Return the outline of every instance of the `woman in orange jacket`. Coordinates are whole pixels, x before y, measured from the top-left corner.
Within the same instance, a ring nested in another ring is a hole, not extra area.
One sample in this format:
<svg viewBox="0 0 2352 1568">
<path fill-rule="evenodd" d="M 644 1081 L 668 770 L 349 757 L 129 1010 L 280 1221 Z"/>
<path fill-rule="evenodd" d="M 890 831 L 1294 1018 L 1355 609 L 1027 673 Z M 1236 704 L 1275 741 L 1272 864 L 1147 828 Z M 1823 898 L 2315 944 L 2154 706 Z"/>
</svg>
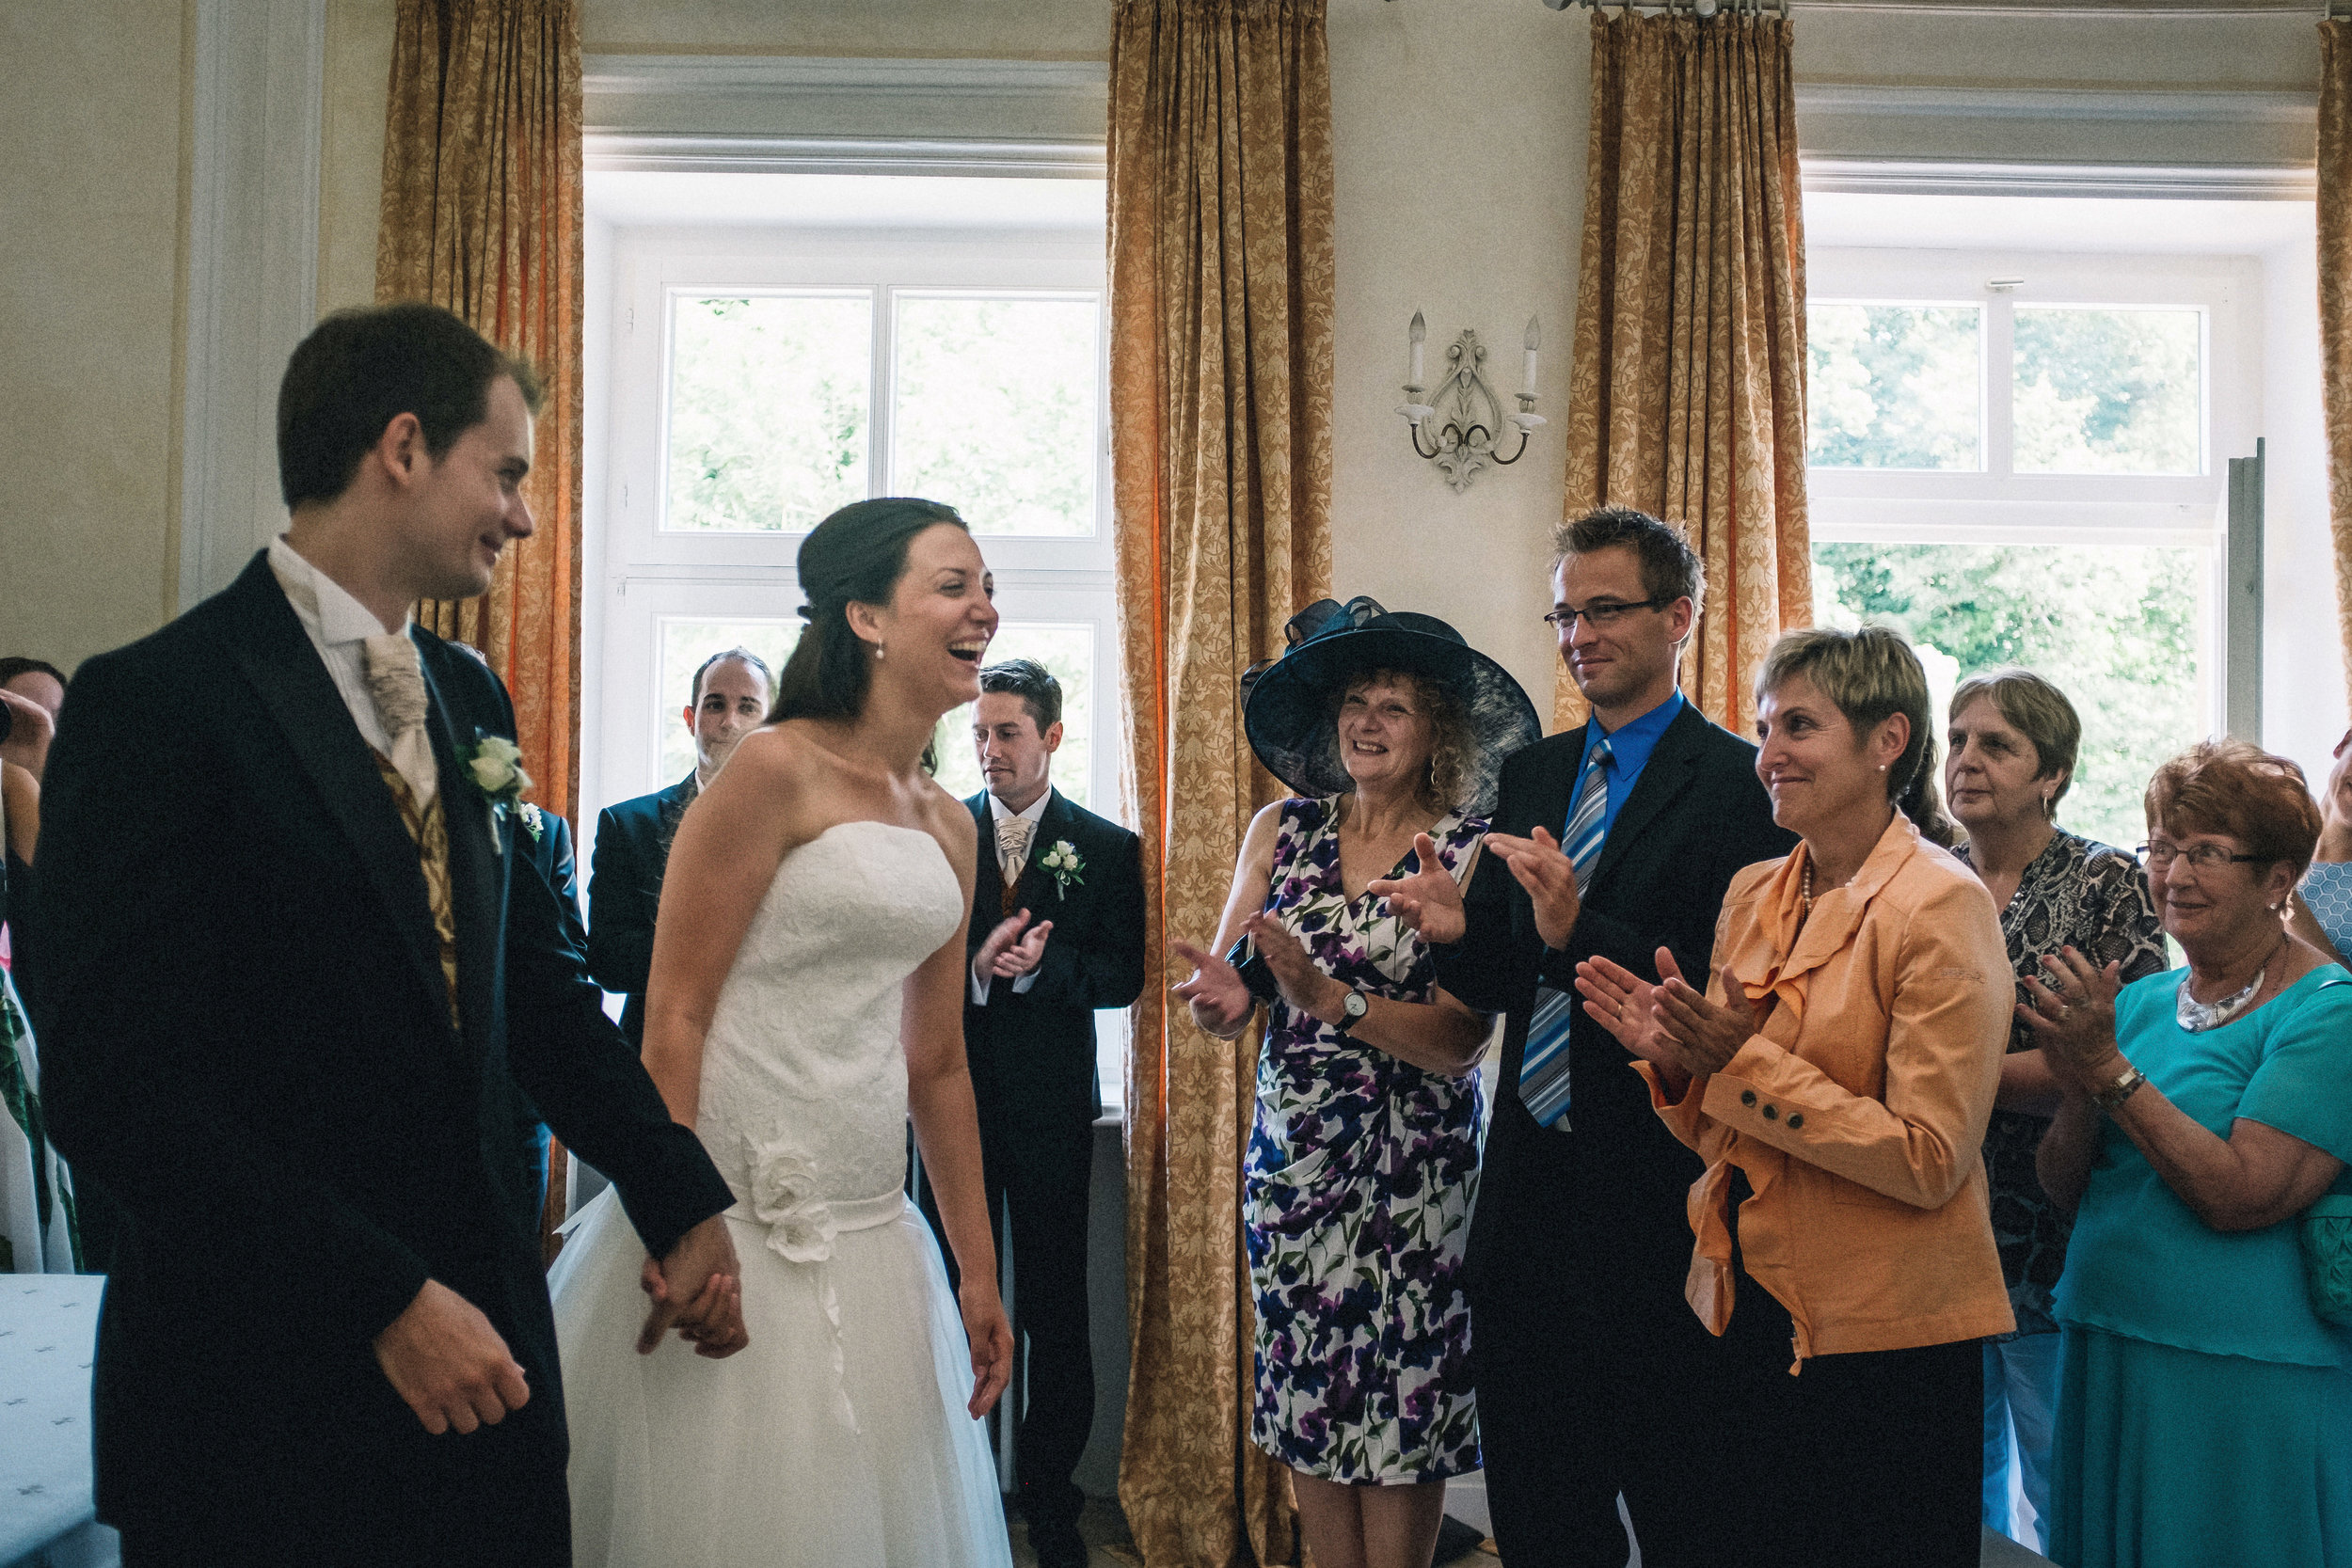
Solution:
<svg viewBox="0 0 2352 1568">
<path fill-rule="evenodd" d="M 1685 1294 L 1720 1343 L 1718 1409 L 1693 1412 L 1694 1468 L 1727 1530 L 1720 1560 L 1742 1563 L 1974 1565 L 1979 1553 L 1981 1338 L 2013 1327 L 1992 1231 L 1981 1152 L 2014 999 L 1998 916 L 1979 879 L 1946 849 L 1951 832 L 1938 806 L 1931 698 L 1918 658 L 1892 630 L 1802 630 L 1776 642 L 1758 673 L 1758 768 L 1779 824 L 1804 838 L 1788 857 L 1747 867 L 1729 887 L 1703 993 L 1661 952 L 1656 988 L 1604 958 L 1578 966 L 1586 1009 L 1639 1057 L 1659 1115 L 1707 1164 L 1689 1203 L 1697 1240 Z"/>
</svg>

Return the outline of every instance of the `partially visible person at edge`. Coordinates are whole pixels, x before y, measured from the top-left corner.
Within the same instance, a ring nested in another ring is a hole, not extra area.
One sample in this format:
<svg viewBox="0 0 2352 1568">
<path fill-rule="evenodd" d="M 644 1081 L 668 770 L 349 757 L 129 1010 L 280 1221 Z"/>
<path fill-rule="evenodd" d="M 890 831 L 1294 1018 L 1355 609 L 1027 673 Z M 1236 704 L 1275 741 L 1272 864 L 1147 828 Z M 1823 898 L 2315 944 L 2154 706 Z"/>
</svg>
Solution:
<svg viewBox="0 0 2352 1568">
<path fill-rule="evenodd" d="M 2125 983 L 2160 972 L 2166 963 L 2159 923 L 2137 861 L 2129 853 L 2059 829 L 2054 816 L 2072 784 L 2082 730 L 2076 711 L 2061 689 L 2027 670 L 2004 667 L 1962 681 L 1949 705 L 1945 786 L 1949 810 L 1968 837 L 1955 852 L 1981 879 L 1997 909 L 2020 1001 L 2028 999 L 2022 982 L 2042 975 L 2042 959 L 2072 945 L 2099 967 L 2118 962 Z M 2064 1261 L 2069 1227 L 2034 1175 L 2035 1150 L 2063 1095 L 2028 1025 L 2014 1022 L 1984 1148 L 1995 1239 L 2018 1330 L 1984 1341 L 1983 1524 L 2037 1549 L 2046 1549 L 2049 1514 L 2049 1452 L 2057 1384 L 2058 1335 L 2050 1299 Z M 2022 1493 L 2032 1511 L 2033 1526 L 2010 1517 L 2012 1428 Z"/>
<path fill-rule="evenodd" d="M 40 658 L 18 656 L 0 658 L 0 798 L 4 798 L 8 827 L 0 834 L 0 927 L 8 927 L 0 940 L 0 966 L 11 967 L 23 932 L 10 927 L 11 904 L 18 927 L 31 897 L 32 864 L 39 834 L 40 781 L 69 681 L 56 666 Z"/>
<path fill-rule="evenodd" d="M 2352 730 L 2348 730 L 2333 750 L 2333 760 L 2320 801 L 2322 826 L 2312 860 L 2290 903 L 2290 929 L 2339 963 L 2352 961 Z"/>
<path fill-rule="evenodd" d="M 1492 1024 L 1439 987 L 1428 949 L 1373 888 L 1382 876 L 1465 876 L 1487 826 L 1481 814 L 1503 754 L 1539 735 L 1534 709 L 1511 676 L 1434 616 L 1391 612 L 1364 597 L 1312 608 L 1292 623 L 1304 636 L 1249 689 L 1244 721 L 1254 753 L 1297 795 L 1263 808 L 1249 825 L 1213 947 L 1172 944 L 1195 973 L 1174 988 L 1200 1027 L 1224 1038 L 1240 1035 L 1257 1004 L 1246 976 L 1219 954 L 1246 937 L 1275 989 L 1259 1068 L 1255 1125 L 1244 1168 L 1244 1227 L 1256 1308 L 1254 1443 L 1291 1468 L 1306 1548 L 1325 1568 L 1427 1568 L 1440 1526 L 1446 1480 L 1480 1466 L 1461 1266 L 1476 1186 L 1481 1095 L 1475 1072 Z"/>
<path fill-rule="evenodd" d="M 1774 643 L 1757 676 L 1758 774 L 1771 792 L 1776 820 L 1804 838 L 1794 854 L 1740 872 L 1724 900 L 1710 975 L 1688 975 L 1661 950 L 1656 987 L 1604 957 L 1578 966 L 1586 1008 L 1635 1053 L 1659 1114 L 1707 1163 L 1689 1209 L 1697 1236 L 1687 1290 L 1692 1307 L 1723 1340 L 1692 1435 L 1692 1464 L 1727 1530 L 1711 1560 L 1747 1565 L 1892 1564 L 1955 1568 L 1979 1562 L 1982 1338 L 2013 1329 L 1989 1217 L 1981 1148 L 2008 1041 L 2010 987 L 1998 918 L 1982 883 L 1943 847 L 1953 835 L 1938 805 L 1931 704 L 1920 662 L 1897 632 L 1875 627 L 1796 631 Z"/>
<path fill-rule="evenodd" d="M 1550 624 L 1563 663 L 1592 708 L 1588 721 L 1529 746 L 1506 762 L 1486 855 L 1463 895 L 1444 877 L 1375 885 L 1433 944 L 1438 982 L 1469 1006 L 1508 1014 L 1466 1267 L 1486 1490 L 1496 1539 L 1512 1568 L 1622 1568 L 1629 1551 L 1619 1496 L 1649 1568 L 1719 1568 L 1721 1525 L 1689 1481 L 1697 1397 L 1692 1383 L 1715 1348 L 1682 1299 L 1691 1244 L 1686 1202 L 1701 1164 L 1658 1119 L 1620 1045 L 1574 1005 L 1575 961 L 1601 954 L 1648 979 L 1662 946 L 1692 974 L 1705 968 L 1724 891 L 1741 866 L 1788 851 L 1794 836 L 1774 823 L 1751 744 L 1710 722 L 1676 685 L 1679 653 L 1699 625 L 1707 593 L 1704 567 L 1680 528 L 1628 508 L 1605 508 L 1564 525 L 1555 537 Z"/>
<path fill-rule="evenodd" d="M 671 846 L 687 808 L 711 782 L 742 738 L 765 722 L 774 686 L 768 664 L 747 649 L 737 646 L 711 656 L 696 670 L 683 721 L 695 739 L 694 769 L 668 787 L 604 808 L 597 819 L 590 887 L 589 971 L 605 990 L 625 996 L 620 1022 L 624 1034 L 642 1049 L 645 1019 L 644 997 L 653 947 L 656 916 Z"/>
<path fill-rule="evenodd" d="M 2297 766 L 2237 739 L 2205 742 L 2164 764 L 2146 792 L 2148 881 L 2186 967 L 2133 983 L 2072 948 L 2049 961 L 2020 1013 L 2057 1071 L 2065 1098 L 2040 1148 L 2040 1179 L 2074 1225 L 2055 1308 L 2061 1326 L 2060 1394 L 2054 1453 L 2051 1557 L 2068 1568 L 2337 1568 L 2352 1560 L 2352 1327 L 2320 1318 L 2308 1290 L 2296 1219 L 2323 1195 L 2352 1196 L 2352 974 L 2282 927 L 2281 914 L 2322 827 Z"/>
</svg>

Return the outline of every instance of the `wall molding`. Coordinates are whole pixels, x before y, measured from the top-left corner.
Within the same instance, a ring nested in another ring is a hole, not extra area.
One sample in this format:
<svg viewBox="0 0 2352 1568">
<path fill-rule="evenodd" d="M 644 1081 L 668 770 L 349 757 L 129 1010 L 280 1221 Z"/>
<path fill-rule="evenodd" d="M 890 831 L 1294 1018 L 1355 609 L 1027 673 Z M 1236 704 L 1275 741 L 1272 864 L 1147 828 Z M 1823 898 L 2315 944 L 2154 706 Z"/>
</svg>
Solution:
<svg viewBox="0 0 2352 1568">
<path fill-rule="evenodd" d="M 287 356 L 315 323 L 326 0 L 197 0 L 180 499 L 179 607 L 183 610 L 226 586 L 283 524 L 276 451 L 276 392 Z"/>
</svg>

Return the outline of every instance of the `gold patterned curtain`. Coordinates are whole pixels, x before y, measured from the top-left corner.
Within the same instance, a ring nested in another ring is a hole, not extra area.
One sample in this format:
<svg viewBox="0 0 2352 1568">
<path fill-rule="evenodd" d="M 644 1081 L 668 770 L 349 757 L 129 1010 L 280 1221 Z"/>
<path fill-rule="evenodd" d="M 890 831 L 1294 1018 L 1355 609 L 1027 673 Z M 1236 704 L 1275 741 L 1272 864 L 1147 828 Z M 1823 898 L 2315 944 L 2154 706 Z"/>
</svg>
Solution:
<svg viewBox="0 0 2352 1568">
<path fill-rule="evenodd" d="M 375 282 L 378 301 L 425 299 L 450 309 L 501 346 L 532 360 L 547 382 L 547 402 L 536 422 L 534 466 L 523 491 L 538 531 L 507 549 L 489 593 L 473 600 L 421 605 L 420 617 L 432 630 L 480 648 L 513 693 L 520 745 L 541 801 L 571 817 L 578 794 L 582 264 L 581 62 L 574 0 L 397 0 Z"/>
<path fill-rule="evenodd" d="M 1743 734 L 1753 719 L 1752 671 L 1775 637 L 1812 621 L 1805 474 L 1804 258 L 1788 21 L 1753 16 L 1640 16 L 1629 10 L 1593 21 L 1593 115 L 1567 431 L 1566 508 L 1571 515 L 1601 504 L 1627 504 L 1688 526 L 1707 570 L 1709 592 L 1699 631 L 1685 651 L 1684 689 L 1709 719 Z M 1585 705 L 1564 669 L 1555 678 L 1555 723 L 1581 722 Z"/>
<path fill-rule="evenodd" d="M 2317 176 L 2317 249 L 2323 402 L 2328 468 L 2331 531 L 2346 683 L 2352 689 L 2352 22 L 2331 18 L 2320 23 L 2323 70 L 2318 128 Z"/>
<path fill-rule="evenodd" d="M 537 531 L 506 548 L 488 594 L 467 601 L 425 601 L 417 610 L 426 627 L 479 648 L 513 695 L 519 744 L 540 801 L 572 818 L 577 812 L 580 719 L 582 241 L 581 59 L 574 0 L 395 0 L 395 42 L 389 84 L 376 278 L 378 301 L 422 299 L 447 307 L 497 344 L 535 363 L 546 384 L 546 402 L 536 420 L 534 460 L 523 492 Z M 546 1251 L 552 1259 L 564 1187 L 565 1158 L 560 1144 L 550 1149 Z"/>
<path fill-rule="evenodd" d="M 1114 19 L 1108 133 L 1114 521 L 1124 697 L 1131 725 L 1126 782 L 1146 848 L 1147 980 L 1136 1014 L 1128 1083 L 1126 1258 L 1132 1362 L 1119 1497 L 1149 1568 L 1210 1568 L 1290 1561 L 1295 1537 L 1285 1474 L 1248 1440 L 1253 1327 L 1240 1241 L 1240 1170 L 1254 1102 L 1255 1040 L 1217 1041 L 1167 1004 L 1166 942 L 1213 937 L 1248 820 L 1274 788 L 1243 742 L 1237 676 L 1252 660 L 1279 651 L 1283 621 L 1328 590 L 1333 284 L 1329 93 L 1324 0 L 1120 0 Z"/>
</svg>

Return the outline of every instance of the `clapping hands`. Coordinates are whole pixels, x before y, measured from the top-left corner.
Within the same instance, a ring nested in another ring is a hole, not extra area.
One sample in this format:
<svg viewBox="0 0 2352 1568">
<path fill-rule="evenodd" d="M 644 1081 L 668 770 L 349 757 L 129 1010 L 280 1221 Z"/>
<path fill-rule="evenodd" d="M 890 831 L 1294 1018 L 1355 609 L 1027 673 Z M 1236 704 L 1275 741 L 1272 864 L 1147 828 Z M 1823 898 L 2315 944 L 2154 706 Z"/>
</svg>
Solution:
<svg viewBox="0 0 2352 1568">
<path fill-rule="evenodd" d="M 2114 1076 L 2113 1067 L 2121 1053 L 2115 1037 L 2115 1000 L 2122 987 L 2120 962 L 2111 962 L 2101 970 L 2071 945 L 2040 959 L 2055 986 L 2034 976 L 2021 981 L 2032 1003 L 2016 1005 L 2015 1017 L 2029 1027 L 2051 1067 L 2061 1078 L 2087 1093 Z"/>
<path fill-rule="evenodd" d="M 1460 887 L 1439 860 L 1438 847 L 1428 833 L 1420 833 L 1413 839 L 1418 869 L 1407 877 L 1373 879 L 1365 888 L 1368 895 L 1386 900 L 1390 911 L 1400 922 L 1431 943 L 1449 944 L 1459 942 L 1466 931 L 1466 917 Z"/>
<path fill-rule="evenodd" d="M 1727 966 L 1724 974 L 1725 1002 L 1717 1004 L 1686 982 L 1671 951 L 1661 945 L 1655 956 L 1661 981 L 1654 986 L 1611 959 L 1597 955 L 1577 964 L 1576 984 L 1587 1013 L 1632 1053 L 1680 1078 L 1703 1076 L 1721 1070 L 1757 1030 L 1758 1013 Z"/>
<path fill-rule="evenodd" d="M 1012 979 L 1034 971 L 1041 962 L 1054 925 L 1046 920 L 1024 932 L 1030 916 L 1025 908 L 997 923 L 975 953 L 972 968 L 975 980 Z"/>
<path fill-rule="evenodd" d="M 1221 958 L 1182 941 L 1171 942 L 1171 950 L 1179 958 L 1195 966 L 1192 975 L 1171 987 L 1171 992 L 1188 1003 L 1196 1025 L 1208 1033 L 1228 1039 L 1239 1035 L 1256 1004 L 1235 967 Z"/>
</svg>

